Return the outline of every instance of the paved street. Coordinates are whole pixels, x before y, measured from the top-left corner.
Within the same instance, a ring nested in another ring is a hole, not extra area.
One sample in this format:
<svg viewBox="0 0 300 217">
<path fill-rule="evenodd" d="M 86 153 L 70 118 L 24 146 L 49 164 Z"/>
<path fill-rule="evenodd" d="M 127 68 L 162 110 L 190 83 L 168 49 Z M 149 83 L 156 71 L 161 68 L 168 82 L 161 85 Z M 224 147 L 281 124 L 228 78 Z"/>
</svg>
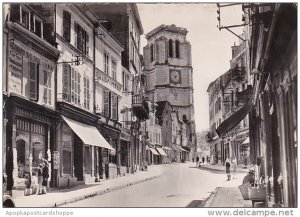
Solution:
<svg viewBox="0 0 300 217">
<path fill-rule="evenodd" d="M 116 191 L 111 192 L 107 194 L 94 197 L 66 205 L 63 207 L 188 207 L 199 206 L 199 200 L 205 200 L 216 187 L 234 187 L 240 185 L 244 173 L 239 173 L 238 178 L 230 181 L 226 181 L 226 176 L 223 171 L 196 168 L 194 163 L 186 163 L 184 164 L 174 164 L 162 165 L 162 175 L 158 178 Z"/>
</svg>

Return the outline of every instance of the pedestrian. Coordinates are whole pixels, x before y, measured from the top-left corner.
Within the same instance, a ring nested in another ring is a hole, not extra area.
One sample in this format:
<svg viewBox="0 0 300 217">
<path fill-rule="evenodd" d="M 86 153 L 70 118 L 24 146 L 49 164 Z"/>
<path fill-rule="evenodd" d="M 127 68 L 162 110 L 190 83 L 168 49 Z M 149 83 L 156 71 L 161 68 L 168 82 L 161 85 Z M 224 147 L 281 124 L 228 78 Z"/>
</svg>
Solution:
<svg viewBox="0 0 300 217">
<path fill-rule="evenodd" d="M 203 165 L 205 161 L 205 157 L 203 155 L 202 160 Z"/>
<path fill-rule="evenodd" d="M 206 160 L 208 166 L 209 163 L 209 156 L 206 156 Z"/>
<path fill-rule="evenodd" d="M 43 166 L 44 166 L 41 162 L 38 166 L 38 185 L 36 194 L 41 195 L 42 193 L 42 188 L 43 176 L 42 174 L 43 170 Z"/>
<path fill-rule="evenodd" d="M 198 165 L 199 163 L 199 156 L 197 156 L 196 159 L 196 167 L 200 166 Z"/>
<path fill-rule="evenodd" d="M 192 162 L 194 162 L 194 158 L 192 158 Z"/>
<path fill-rule="evenodd" d="M 225 162 L 226 171 L 227 177 L 227 181 L 230 181 L 231 178 L 230 169 L 231 166 L 229 158 L 227 158 Z"/>
<path fill-rule="evenodd" d="M 237 161 L 235 156 L 234 159 L 233 158 L 231 166 L 232 168 L 232 177 L 233 179 L 237 179 L 237 174 L 236 176 L 237 172 Z"/>
<path fill-rule="evenodd" d="M 250 168 L 248 174 L 244 177 L 243 181 L 243 185 L 245 184 L 249 184 L 250 186 L 254 186 L 255 180 L 255 174 L 254 176 L 255 171 L 254 170 Z"/>
<path fill-rule="evenodd" d="M 49 164 L 47 160 L 46 159 L 42 159 L 43 163 L 44 161 L 44 166 L 42 172 L 43 179 L 42 184 L 42 194 L 47 194 L 48 179 L 49 177 Z"/>
</svg>

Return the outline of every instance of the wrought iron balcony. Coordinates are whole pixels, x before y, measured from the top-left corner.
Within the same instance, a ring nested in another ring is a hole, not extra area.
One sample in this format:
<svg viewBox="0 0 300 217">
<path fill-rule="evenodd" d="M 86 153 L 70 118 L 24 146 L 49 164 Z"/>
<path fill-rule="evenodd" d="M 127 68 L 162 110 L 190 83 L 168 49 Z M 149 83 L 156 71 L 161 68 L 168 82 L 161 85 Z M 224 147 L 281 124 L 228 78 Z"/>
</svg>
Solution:
<svg viewBox="0 0 300 217">
<path fill-rule="evenodd" d="M 144 120 L 149 119 L 149 108 L 148 104 L 145 100 L 143 95 L 142 94 L 132 95 L 132 110 L 136 117 L 140 119 L 140 120 Z"/>
</svg>

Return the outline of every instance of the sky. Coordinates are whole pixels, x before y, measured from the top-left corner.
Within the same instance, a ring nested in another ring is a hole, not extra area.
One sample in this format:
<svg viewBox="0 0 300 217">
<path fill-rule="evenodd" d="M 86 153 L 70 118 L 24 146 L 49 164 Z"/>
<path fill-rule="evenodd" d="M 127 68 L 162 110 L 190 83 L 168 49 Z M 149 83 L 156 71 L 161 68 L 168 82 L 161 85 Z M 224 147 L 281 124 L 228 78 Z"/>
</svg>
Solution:
<svg viewBox="0 0 300 217">
<path fill-rule="evenodd" d="M 167 4 L 159 3 L 151 4 L 148 3 L 144 4 L 137 4 L 144 31 L 144 34 L 141 38 L 141 47 L 146 46 L 147 42 L 145 38 L 145 34 L 162 24 L 170 25 L 174 24 L 179 27 L 188 28 L 187 40 L 191 43 L 192 49 L 193 82 L 194 88 L 194 105 L 196 129 L 198 132 L 209 128 L 209 106 L 207 89 L 209 84 L 229 69 L 231 56 L 231 46 L 233 46 L 234 42 L 239 43 L 239 39 L 227 30 L 223 29 L 220 32 L 217 27 L 218 23 L 217 16 L 217 5 L 214 3 L 188 3 L 180 4 L 171 3 Z M 224 7 L 221 8 L 221 26 L 242 24 L 242 5 L 236 5 L 238 6 Z M 241 34 L 243 30 L 240 28 L 233 29 L 236 33 Z"/>
</svg>

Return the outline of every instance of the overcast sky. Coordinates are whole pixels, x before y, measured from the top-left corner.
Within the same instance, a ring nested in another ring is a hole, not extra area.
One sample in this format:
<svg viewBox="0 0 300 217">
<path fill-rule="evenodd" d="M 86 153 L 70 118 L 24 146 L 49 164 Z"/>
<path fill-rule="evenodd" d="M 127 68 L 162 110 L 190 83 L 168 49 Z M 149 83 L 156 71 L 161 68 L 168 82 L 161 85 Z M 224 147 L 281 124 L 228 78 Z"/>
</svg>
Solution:
<svg viewBox="0 0 300 217">
<path fill-rule="evenodd" d="M 145 34 L 162 24 L 170 25 L 174 24 L 177 26 L 187 28 L 188 32 L 187 36 L 187 40 L 191 43 L 192 49 L 193 79 L 194 83 L 194 101 L 196 130 L 199 131 L 209 128 L 209 107 L 207 90 L 209 83 L 228 70 L 230 66 L 229 62 L 231 58 L 231 46 L 235 43 L 239 44 L 239 39 L 231 33 L 224 29 L 221 32 L 217 27 L 218 23 L 217 18 L 217 7 L 215 3 L 203 4 L 205 3 L 179 4 L 164 4 L 159 3 L 155 4 L 138 4 L 139 11 L 144 31 Z M 242 10 L 241 5 L 236 6 L 221 8 L 221 17 L 222 25 L 234 25 L 242 23 Z M 145 37 L 142 35 L 142 48 L 147 44 Z M 240 34 L 242 33 L 242 29 L 231 29 Z"/>
</svg>

